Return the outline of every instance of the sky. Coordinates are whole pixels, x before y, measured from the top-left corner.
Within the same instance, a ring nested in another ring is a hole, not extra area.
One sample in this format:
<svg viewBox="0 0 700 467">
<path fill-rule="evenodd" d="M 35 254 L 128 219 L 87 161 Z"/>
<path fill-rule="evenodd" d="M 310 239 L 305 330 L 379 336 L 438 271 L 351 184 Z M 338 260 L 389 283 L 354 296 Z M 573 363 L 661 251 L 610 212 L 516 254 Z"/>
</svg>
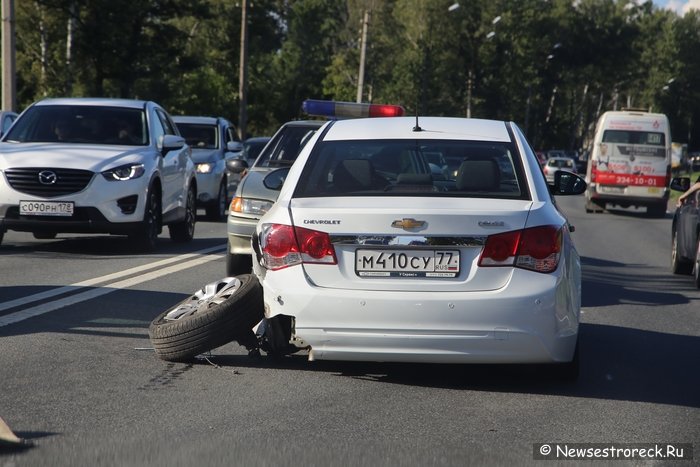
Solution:
<svg viewBox="0 0 700 467">
<path fill-rule="evenodd" d="M 682 16 L 691 9 L 695 9 L 700 10 L 700 0 L 653 0 L 653 3 L 661 8 L 666 8 L 671 10 Z"/>
</svg>

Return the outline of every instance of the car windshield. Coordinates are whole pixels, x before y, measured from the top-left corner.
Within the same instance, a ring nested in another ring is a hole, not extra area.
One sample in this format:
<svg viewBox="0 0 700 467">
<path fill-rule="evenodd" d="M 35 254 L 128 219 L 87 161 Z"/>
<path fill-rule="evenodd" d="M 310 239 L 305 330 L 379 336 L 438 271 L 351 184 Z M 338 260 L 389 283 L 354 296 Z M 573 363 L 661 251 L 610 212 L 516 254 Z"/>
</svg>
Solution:
<svg viewBox="0 0 700 467">
<path fill-rule="evenodd" d="M 31 142 L 52 142 L 121 145 L 148 145 L 148 135 L 144 110 L 137 108 L 128 108 L 101 106 L 55 105 L 37 105 L 29 108 L 15 123 L 7 134 L 5 141 L 26 143 Z"/>
<path fill-rule="evenodd" d="M 352 141 L 328 141 L 317 144 L 305 167 L 295 192 L 294 197 L 345 196 L 432 196 L 483 197 L 517 199 L 529 199 L 518 155 L 511 143 L 489 142 L 430 140 L 356 140 Z"/>
<path fill-rule="evenodd" d="M 248 161 L 253 162 L 257 158 L 261 151 L 267 143 L 266 139 L 265 141 L 253 141 L 255 142 L 247 141 L 243 142 L 243 153 L 245 157 Z"/>
<path fill-rule="evenodd" d="M 178 122 L 177 126 L 181 134 L 185 139 L 188 145 L 193 149 L 219 149 L 217 134 L 217 125 L 205 124 L 183 123 Z"/>
<path fill-rule="evenodd" d="M 283 131 L 278 132 L 267 147 L 265 152 L 261 153 L 255 164 L 256 167 L 276 167 L 291 166 L 296 159 L 304 144 L 309 140 L 311 135 L 315 132 L 316 128 L 310 128 L 307 126 L 300 126 L 290 125 L 285 127 Z"/>
<path fill-rule="evenodd" d="M 618 130 L 606 130 L 603 135 L 602 143 L 613 143 L 636 144 L 646 145 L 665 146 L 665 137 L 664 133 L 660 132 L 634 131 Z"/>
</svg>

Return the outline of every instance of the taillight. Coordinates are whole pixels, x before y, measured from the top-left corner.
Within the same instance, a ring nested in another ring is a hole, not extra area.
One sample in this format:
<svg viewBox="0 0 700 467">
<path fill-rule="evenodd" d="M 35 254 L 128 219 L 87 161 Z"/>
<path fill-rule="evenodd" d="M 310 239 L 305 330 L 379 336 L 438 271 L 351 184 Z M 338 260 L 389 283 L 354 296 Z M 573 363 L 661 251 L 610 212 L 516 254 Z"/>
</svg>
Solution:
<svg viewBox="0 0 700 467">
<path fill-rule="evenodd" d="M 519 242 L 521 231 L 515 231 L 489 236 L 479 261 L 479 266 L 504 266 L 513 265 L 517 251 L 517 246 Z"/>
<path fill-rule="evenodd" d="M 518 231 L 508 232 L 489 236 L 479 259 L 479 266 L 483 267 L 504 266 L 513 266 L 538 272 L 546 273 L 553 272 L 557 268 L 561 252 L 562 240 L 562 228 L 555 226 L 539 226 Z"/>
<path fill-rule="evenodd" d="M 303 263 L 338 264 L 328 233 L 288 225 L 274 224 L 266 224 L 262 226 L 261 247 L 265 264 L 268 269 L 275 270 Z"/>
<path fill-rule="evenodd" d="M 597 172 L 597 162 L 594 160 L 592 160 L 591 163 L 591 183 L 596 182 Z"/>
</svg>

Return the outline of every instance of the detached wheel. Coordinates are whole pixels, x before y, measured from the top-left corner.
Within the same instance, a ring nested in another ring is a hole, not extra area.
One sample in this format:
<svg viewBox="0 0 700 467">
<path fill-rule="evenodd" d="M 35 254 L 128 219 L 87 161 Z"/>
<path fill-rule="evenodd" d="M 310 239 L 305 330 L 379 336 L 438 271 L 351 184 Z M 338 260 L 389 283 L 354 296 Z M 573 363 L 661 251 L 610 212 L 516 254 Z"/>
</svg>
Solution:
<svg viewBox="0 0 700 467">
<path fill-rule="evenodd" d="M 190 187 L 187 194 L 185 209 L 185 216 L 182 221 L 169 225 L 169 231 L 171 240 L 181 243 L 188 242 L 194 238 L 194 234 L 196 219 L 196 195 L 194 189 Z"/>
<path fill-rule="evenodd" d="M 249 274 L 236 277 L 230 277 L 208 284 L 191 296 L 174 307 L 166 311 L 154 319 L 149 328 L 149 337 L 157 355 L 162 359 L 168 361 L 189 361 L 197 355 L 238 339 L 243 340 L 252 333 L 252 328 L 263 319 L 263 297 L 262 288 L 254 275 Z"/>
<path fill-rule="evenodd" d="M 680 257 L 678 250 L 678 231 L 676 230 L 673 234 L 672 240 L 671 257 L 671 269 L 674 274 L 690 274 L 693 268 L 693 264 L 691 262 L 685 261 Z"/>
<path fill-rule="evenodd" d="M 214 204 L 206 208 L 206 214 L 208 219 L 212 221 L 222 221 L 225 217 L 227 207 L 228 195 L 226 184 L 226 180 L 222 180 L 218 193 L 217 198 Z"/>
</svg>

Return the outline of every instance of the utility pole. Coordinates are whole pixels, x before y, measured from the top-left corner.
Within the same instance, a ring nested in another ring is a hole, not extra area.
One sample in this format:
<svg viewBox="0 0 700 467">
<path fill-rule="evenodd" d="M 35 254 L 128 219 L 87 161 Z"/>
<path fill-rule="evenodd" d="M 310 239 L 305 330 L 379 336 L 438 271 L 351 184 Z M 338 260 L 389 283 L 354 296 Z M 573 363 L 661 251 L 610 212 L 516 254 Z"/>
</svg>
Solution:
<svg viewBox="0 0 700 467">
<path fill-rule="evenodd" d="M 247 72 L 248 48 L 248 31 L 247 22 L 248 0 L 242 0 L 241 28 L 240 60 L 239 75 L 239 107 L 238 130 L 240 139 L 243 140 L 246 138 L 247 114 Z"/>
<path fill-rule="evenodd" d="M 2 110 L 16 111 L 16 73 L 15 50 L 15 29 L 14 0 L 2 0 L 1 14 L 2 16 Z"/>
<path fill-rule="evenodd" d="M 362 100 L 364 83 L 364 81 L 366 54 L 367 37 L 369 18 L 369 10 L 365 10 L 364 12 L 362 29 L 361 42 L 360 64 L 359 65 L 358 80 L 356 102 L 361 104 Z"/>
</svg>

